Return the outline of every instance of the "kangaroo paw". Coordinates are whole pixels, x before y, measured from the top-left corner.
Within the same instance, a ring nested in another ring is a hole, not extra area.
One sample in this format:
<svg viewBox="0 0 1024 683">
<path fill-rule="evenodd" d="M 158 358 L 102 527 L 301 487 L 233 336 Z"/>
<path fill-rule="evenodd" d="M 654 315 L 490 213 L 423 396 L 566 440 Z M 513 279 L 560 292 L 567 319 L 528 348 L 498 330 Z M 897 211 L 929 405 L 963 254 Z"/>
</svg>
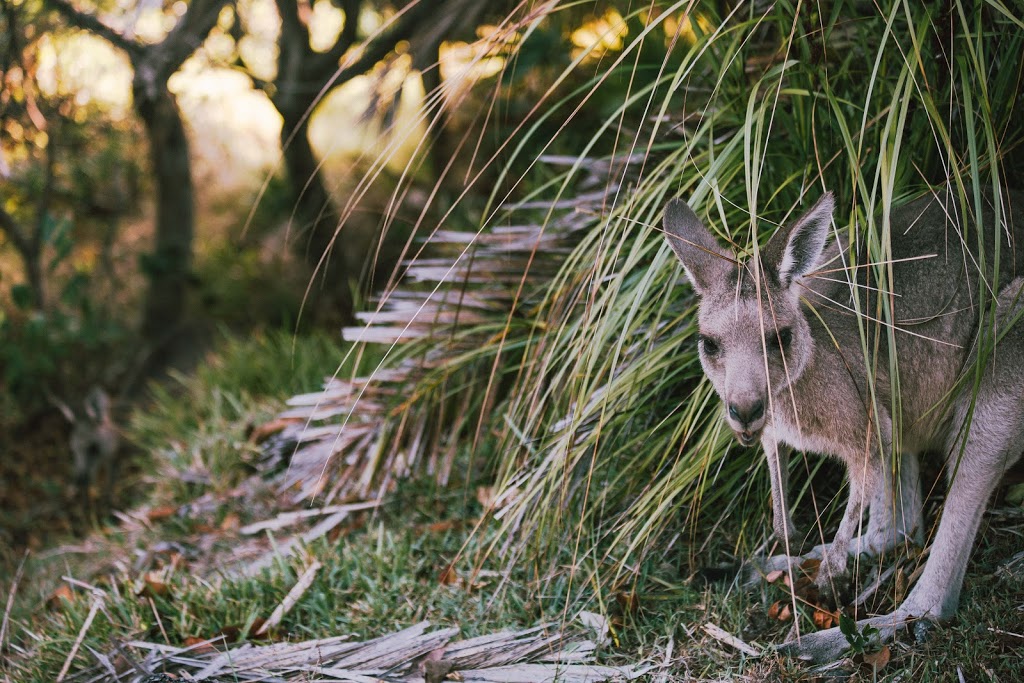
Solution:
<svg viewBox="0 0 1024 683">
<path fill-rule="evenodd" d="M 843 597 L 849 585 L 848 576 L 848 554 L 844 549 L 827 546 L 822 549 L 821 560 L 815 580 L 816 585 L 823 595 L 830 596 L 836 606 L 844 603 Z"/>
</svg>

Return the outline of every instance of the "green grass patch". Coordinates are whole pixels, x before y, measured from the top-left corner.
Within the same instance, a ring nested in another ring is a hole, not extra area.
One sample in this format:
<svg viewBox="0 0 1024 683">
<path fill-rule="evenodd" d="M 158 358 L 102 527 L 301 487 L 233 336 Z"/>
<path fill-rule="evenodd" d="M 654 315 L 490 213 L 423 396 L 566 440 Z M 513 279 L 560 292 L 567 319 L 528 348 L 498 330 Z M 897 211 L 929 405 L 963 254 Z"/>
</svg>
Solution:
<svg viewBox="0 0 1024 683">
<path fill-rule="evenodd" d="M 281 410 L 285 397 L 318 388 L 333 372 L 344 378 L 356 367 L 356 358 L 347 356 L 348 347 L 341 344 L 336 337 L 323 331 L 298 336 L 282 331 L 266 331 L 242 338 L 227 336 L 223 344 L 189 376 L 175 375 L 169 383 L 152 387 L 152 404 L 134 414 L 128 432 L 128 439 L 144 452 L 152 466 L 146 473 L 156 487 L 157 500 L 182 502 L 207 486 L 219 491 L 227 489 L 252 472 L 260 450 L 246 438 L 252 428 L 272 419 Z"/>
</svg>

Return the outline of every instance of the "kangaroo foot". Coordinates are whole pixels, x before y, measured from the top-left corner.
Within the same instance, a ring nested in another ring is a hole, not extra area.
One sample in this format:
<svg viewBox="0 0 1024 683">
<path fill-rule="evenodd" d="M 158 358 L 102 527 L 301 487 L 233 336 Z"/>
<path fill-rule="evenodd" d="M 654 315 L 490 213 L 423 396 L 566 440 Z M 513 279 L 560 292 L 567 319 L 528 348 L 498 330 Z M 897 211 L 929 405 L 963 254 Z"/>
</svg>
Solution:
<svg viewBox="0 0 1024 683">
<path fill-rule="evenodd" d="M 842 657 L 860 640 L 859 647 L 877 647 L 893 641 L 896 635 L 906 630 L 911 623 L 917 624 L 914 618 L 900 610 L 890 614 L 858 621 L 855 625 L 856 630 L 845 633 L 838 627 L 803 635 L 797 639 L 780 645 L 776 649 L 784 654 L 817 663 L 825 663 L 835 661 Z"/>
</svg>

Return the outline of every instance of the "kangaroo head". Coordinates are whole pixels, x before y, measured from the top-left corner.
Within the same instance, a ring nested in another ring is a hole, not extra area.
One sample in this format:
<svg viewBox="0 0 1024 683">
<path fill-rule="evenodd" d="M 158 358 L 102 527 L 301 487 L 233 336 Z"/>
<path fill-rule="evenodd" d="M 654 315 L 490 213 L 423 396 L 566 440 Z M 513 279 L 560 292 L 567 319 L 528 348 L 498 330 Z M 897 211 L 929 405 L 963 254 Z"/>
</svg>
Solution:
<svg viewBox="0 0 1024 683">
<path fill-rule="evenodd" d="M 824 249 L 834 205 L 832 194 L 828 192 L 802 217 L 789 227 L 780 228 L 760 252 L 760 268 L 754 263 L 739 263 L 733 253 L 722 248 L 686 203 L 679 199 L 671 201 L 665 209 L 665 227 L 667 238 L 699 296 L 699 355 L 702 366 L 725 405 L 726 422 L 745 446 L 754 443 L 765 426 L 769 404 L 786 399 L 782 393 L 803 374 L 813 352 L 813 341 L 806 315 L 800 304 L 801 278 L 816 268 Z"/>
<path fill-rule="evenodd" d="M 73 427 L 68 442 L 73 457 L 72 466 L 72 473 L 78 486 L 88 486 L 95 470 L 100 461 L 111 458 L 118 447 L 118 435 L 111 417 L 110 398 L 102 388 L 94 385 L 82 403 L 82 409 L 78 415 L 66 404 L 56 399 L 52 399 Z"/>
</svg>

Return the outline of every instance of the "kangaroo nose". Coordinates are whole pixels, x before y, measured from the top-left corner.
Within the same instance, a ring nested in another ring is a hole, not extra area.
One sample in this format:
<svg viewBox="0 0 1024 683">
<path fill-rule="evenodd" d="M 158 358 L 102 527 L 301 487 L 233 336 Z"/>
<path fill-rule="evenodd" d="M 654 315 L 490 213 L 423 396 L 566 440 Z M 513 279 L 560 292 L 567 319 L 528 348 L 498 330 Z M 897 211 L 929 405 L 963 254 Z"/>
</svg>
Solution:
<svg viewBox="0 0 1024 683">
<path fill-rule="evenodd" d="M 748 406 L 739 406 L 730 402 L 728 409 L 730 417 L 744 425 L 748 425 L 760 419 L 764 414 L 764 402 L 760 400 Z"/>
</svg>

